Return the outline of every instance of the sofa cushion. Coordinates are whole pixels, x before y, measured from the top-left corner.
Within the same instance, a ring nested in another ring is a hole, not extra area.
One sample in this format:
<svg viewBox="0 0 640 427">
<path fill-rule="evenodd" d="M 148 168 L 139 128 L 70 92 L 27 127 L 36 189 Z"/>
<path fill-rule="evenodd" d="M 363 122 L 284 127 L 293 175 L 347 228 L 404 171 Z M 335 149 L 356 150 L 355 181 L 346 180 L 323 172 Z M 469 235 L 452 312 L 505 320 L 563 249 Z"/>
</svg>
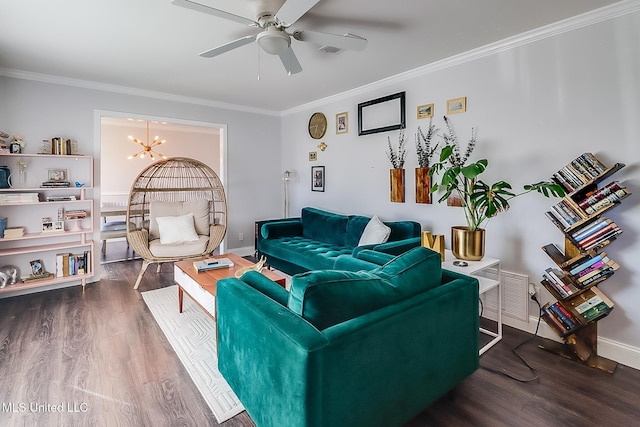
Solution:
<svg viewBox="0 0 640 427">
<path fill-rule="evenodd" d="M 204 254 L 209 240 L 209 236 L 199 236 L 198 240 L 190 242 L 186 242 L 174 244 L 161 244 L 159 239 L 154 239 L 149 242 L 149 249 L 154 257 L 166 257 L 170 258 L 189 257 Z"/>
<path fill-rule="evenodd" d="M 348 218 L 347 216 L 332 213 L 313 208 L 303 208 L 301 219 L 303 230 L 303 237 L 310 239 L 342 246 L 345 246 L 345 237 Z"/>
<path fill-rule="evenodd" d="M 274 239 L 264 239 L 260 244 L 260 250 L 277 259 L 286 260 L 302 267 L 306 270 L 333 269 L 336 259 L 341 255 L 350 255 L 354 249 L 344 246 L 340 246 L 311 239 L 300 236 L 284 237 Z"/>
<path fill-rule="evenodd" d="M 390 234 L 391 229 L 386 225 L 375 215 L 368 223 L 365 228 L 359 240 L 358 245 L 359 246 L 385 243 L 388 239 Z"/>
<path fill-rule="evenodd" d="M 387 282 L 376 275 L 365 271 L 354 272 L 331 270 L 315 270 L 293 276 L 288 305 L 289 309 L 303 318 L 320 330 L 359 316 L 383 307 L 398 299 L 398 291 Z"/>
<path fill-rule="evenodd" d="M 395 287 L 400 290 L 403 295 L 409 296 L 426 291 L 440 285 L 442 280 L 441 258 L 440 254 L 430 249 L 421 246 L 410 250 L 386 263 L 372 272 L 387 280 Z"/>
</svg>

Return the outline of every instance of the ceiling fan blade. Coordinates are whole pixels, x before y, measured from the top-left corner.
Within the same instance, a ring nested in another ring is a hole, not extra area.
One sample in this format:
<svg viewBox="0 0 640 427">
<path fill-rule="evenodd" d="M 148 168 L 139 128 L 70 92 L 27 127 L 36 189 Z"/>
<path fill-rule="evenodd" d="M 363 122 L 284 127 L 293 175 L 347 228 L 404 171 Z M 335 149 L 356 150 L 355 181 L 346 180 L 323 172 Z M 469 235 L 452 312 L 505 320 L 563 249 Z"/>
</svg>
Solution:
<svg viewBox="0 0 640 427">
<path fill-rule="evenodd" d="M 283 24 L 283 26 L 287 27 L 295 23 L 299 19 L 315 5 L 320 1 L 318 0 L 286 0 L 274 17 Z"/>
<path fill-rule="evenodd" d="M 172 4 L 189 9 L 208 14 L 250 26 L 259 26 L 258 23 L 250 19 L 246 18 L 227 12 L 207 6 L 188 0 L 172 0 Z"/>
<path fill-rule="evenodd" d="M 230 42 L 207 51 L 201 53 L 198 55 L 202 57 L 209 58 L 214 57 L 234 49 L 245 45 L 251 43 L 256 39 L 256 35 L 249 35 L 244 37 Z"/>
<path fill-rule="evenodd" d="M 293 37 L 297 40 L 325 46 L 330 46 L 341 49 L 360 51 L 365 49 L 368 43 L 366 39 L 361 37 L 350 34 L 344 36 L 340 35 L 302 30 L 293 32 Z"/>
<path fill-rule="evenodd" d="M 298 73 L 302 71 L 302 68 L 293 50 L 292 51 L 291 46 L 282 53 L 279 56 L 288 74 L 290 75 Z"/>
</svg>

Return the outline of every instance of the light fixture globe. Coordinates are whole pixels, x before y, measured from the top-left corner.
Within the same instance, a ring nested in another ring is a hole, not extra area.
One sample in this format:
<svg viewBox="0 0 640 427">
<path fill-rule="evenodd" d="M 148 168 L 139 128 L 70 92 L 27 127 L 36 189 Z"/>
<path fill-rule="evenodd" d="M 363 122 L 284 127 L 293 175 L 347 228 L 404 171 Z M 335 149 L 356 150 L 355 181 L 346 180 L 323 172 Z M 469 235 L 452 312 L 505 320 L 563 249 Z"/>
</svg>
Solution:
<svg viewBox="0 0 640 427">
<path fill-rule="evenodd" d="M 291 43 L 290 36 L 276 27 L 268 27 L 266 30 L 258 34 L 256 38 L 257 42 L 264 51 L 273 55 L 279 55 L 289 48 Z"/>
</svg>

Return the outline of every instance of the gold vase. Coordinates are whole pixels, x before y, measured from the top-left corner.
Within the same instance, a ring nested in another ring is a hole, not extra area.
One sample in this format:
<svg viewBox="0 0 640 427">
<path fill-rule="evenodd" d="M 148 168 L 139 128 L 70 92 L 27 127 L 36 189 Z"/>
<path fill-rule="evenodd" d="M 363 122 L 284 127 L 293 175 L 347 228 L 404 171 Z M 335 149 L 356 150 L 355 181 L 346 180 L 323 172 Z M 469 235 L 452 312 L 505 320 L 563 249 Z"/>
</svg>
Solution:
<svg viewBox="0 0 640 427">
<path fill-rule="evenodd" d="M 394 202 L 405 203 L 405 186 L 404 182 L 405 178 L 405 169 L 390 169 L 390 201 Z"/>
<path fill-rule="evenodd" d="M 484 257 L 485 241 L 485 229 L 478 229 L 474 231 L 469 231 L 469 227 L 465 226 L 454 226 L 451 230 L 452 252 L 455 257 L 459 259 L 471 261 L 479 261 Z"/>
</svg>

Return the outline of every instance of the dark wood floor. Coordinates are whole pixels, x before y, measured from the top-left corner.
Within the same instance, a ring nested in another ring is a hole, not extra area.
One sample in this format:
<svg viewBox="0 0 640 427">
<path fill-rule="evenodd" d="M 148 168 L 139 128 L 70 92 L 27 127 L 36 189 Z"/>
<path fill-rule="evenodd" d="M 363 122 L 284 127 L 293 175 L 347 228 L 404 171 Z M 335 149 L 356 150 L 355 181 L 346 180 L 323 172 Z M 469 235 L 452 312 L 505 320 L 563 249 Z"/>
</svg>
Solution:
<svg viewBox="0 0 640 427">
<path fill-rule="evenodd" d="M 105 264 L 108 278 L 83 289 L 75 287 L 0 300 L 0 426 L 214 426 L 218 424 L 148 310 L 139 292 L 131 289 L 141 261 Z M 640 372 L 621 365 L 613 375 L 593 370 L 538 349 L 533 341 L 523 346 L 519 352 L 539 371 L 539 380 L 523 383 L 481 368 L 456 388 L 455 392 L 438 401 L 412 421 L 407 426 L 626 426 L 640 424 Z M 522 377 L 530 377 L 530 373 L 512 353 L 511 349 L 532 335 L 506 327 L 504 340 L 480 358 L 483 366 L 507 370 Z M 166 264 L 158 275 L 150 267 L 140 287 L 140 292 L 172 285 L 172 265 Z M 222 424 L 229 427 L 254 425 L 245 412 Z"/>
</svg>

